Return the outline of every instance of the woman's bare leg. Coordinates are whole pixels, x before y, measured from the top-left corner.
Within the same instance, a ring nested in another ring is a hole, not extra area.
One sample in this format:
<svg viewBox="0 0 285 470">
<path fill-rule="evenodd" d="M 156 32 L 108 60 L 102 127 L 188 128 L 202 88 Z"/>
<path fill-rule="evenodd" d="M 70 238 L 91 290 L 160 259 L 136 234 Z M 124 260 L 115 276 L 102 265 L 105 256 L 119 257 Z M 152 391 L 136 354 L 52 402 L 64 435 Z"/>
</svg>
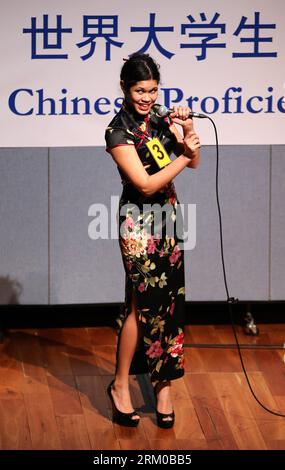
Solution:
<svg viewBox="0 0 285 470">
<path fill-rule="evenodd" d="M 136 306 L 133 298 L 132 305 L 132 310 L 124 322 L 120 336 L 120 340 L 117 361 L 118 361 L 114 385 L 112 388 L 112 393 L 116 406 L 121 412 L 128 413 L 132 412 L 134 409 L 131 402 L 129 387 L 129 372 L 131 363 L 137 346 L 138 338 L 138 323 Z M 135 416 L 134 419 L 138 419 Z"/>
<path fill-rule="evenodd" d="M 161 382 L 158 382 L 155 387 L 156 392 L 157 404 L 157 408 L 158 412 L 165 414 L 167 414 L 172 413 L 173 409 L 173 407 L 171 397 L 171 381 L 165 381 Z M 170 417 L 168 417 L 163 419 L 167 421 L 173 419 Z"/>
</svg>

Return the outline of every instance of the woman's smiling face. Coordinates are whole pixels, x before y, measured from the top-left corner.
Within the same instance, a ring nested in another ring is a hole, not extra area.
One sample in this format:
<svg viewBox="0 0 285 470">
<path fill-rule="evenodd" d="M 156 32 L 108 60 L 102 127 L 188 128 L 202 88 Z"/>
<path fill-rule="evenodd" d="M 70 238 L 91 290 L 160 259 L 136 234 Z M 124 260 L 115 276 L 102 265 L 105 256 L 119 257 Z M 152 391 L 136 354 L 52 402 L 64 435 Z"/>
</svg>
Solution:
<svg viewBox="0 0 285 470">
<path fill-rule="evenodd" d="M 156 80 L 151 79 L 147 80 L 139 81 L 130 88 L 126 95 L 126 99 L 127 103 L 133 107 L 137 113 L 143 115 L 143 116 L 148 114 L 151 108 L 155 102 L 158 96 L 158 84 Z"/>
</svg>

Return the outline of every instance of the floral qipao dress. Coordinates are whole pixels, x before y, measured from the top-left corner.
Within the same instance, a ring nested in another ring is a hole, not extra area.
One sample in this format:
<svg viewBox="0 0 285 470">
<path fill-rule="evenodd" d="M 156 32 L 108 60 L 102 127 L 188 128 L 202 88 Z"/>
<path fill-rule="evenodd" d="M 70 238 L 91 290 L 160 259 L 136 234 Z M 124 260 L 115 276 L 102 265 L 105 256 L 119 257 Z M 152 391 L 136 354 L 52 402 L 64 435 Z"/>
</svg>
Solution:
<svg viewBox="0 0 285 470">
<path fill-rule="evenodd" d="M 118 167 L 123 186 L 119 207 L 118 219 L 119 223 L 119 243 L 126 275 L 125 292 L 125 303 L 122 309 L 119 321 L 120 329 L 131 310 L 132 296 L 134 294 L 139 322 L 139 346 L 134 357 L 130 373 L 149 373 L 152 381 L 172 380 L 181 377 L 184 373 L 183 328 L 184 324 L 185 304 L 184 253 L 180 247 L 181 235 L 177 228 L 182 219 L 173 182 L 151 196 L 145 196 L 136 189 Z M 134 111 L 130 111 L 123 107 L 112 120 L 106 130 L 105 138 L 108 151 L 117 146 L 134 146 L 147 173 L 151 175 L 161 170 L 145 144 L 153 137 L 157 137 L 169 155 L 173 152 L 176 142 L 176 136 L 169 130 L 170 123 L 169 118 L 158 117 L 151 111 L 145 119 Z"/>
</svg>

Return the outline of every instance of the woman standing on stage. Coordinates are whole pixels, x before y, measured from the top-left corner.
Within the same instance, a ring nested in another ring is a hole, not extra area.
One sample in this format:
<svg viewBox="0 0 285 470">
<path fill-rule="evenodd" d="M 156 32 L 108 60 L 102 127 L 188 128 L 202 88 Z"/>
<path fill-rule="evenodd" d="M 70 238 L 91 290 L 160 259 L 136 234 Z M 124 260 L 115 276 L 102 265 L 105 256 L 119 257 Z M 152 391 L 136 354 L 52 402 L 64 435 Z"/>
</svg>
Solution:
<svg viewBox="0 0 285 470">
<path fill-rule="evenodd" d="M 125 296 L 125 303 L 121 318 L 120 331 L 118 342 L 116 372 L 115 378 L 108 387 L 108 393 L 112 403 L 114 421 L 124 426 L 136 426 L 141 418 L 133 408 L 129 391 L 129 373 L 148 372 L 155 389 L 157 425 L 164 428 L 173 426 L 175 417 L 170 392 L 171 381 L 184 375 L 183 337 L 185 293 L 184 278 L 184 254 L 181 248 L 176 230 L 170 230 L 173 226 L 177 230 L 179 211 L 178 202 L 174 185 L 172 180 L 187 167 L 194 168 L 198 166 L 200 155 L 200 144 L 198 135 L 194 132 L 192 120 L 188 117 L 191 110 L 187 107 L 175 106 L 172 114 L 165 118 L 156 115 L 153 108 L 158 95 L 158 87 L 160 80 L 159 67 L 148 54 L 133 54 L 123 65 L 120 76 L 120 82 L 124 97 L 123 106 L 107 127 L 105 137 L 108 151 L 112 156 L 117 166 L 122 179 L 123 189 L 119 206 L 119 243 L 126 275 Z M 140 370 L 134 370 L 134 360 L 141 352 Z M 178 157 L 172 161 L 168 158 L 172 152 Z M 182 126 L 182 136 L 174 124 Z"/>
</svg>

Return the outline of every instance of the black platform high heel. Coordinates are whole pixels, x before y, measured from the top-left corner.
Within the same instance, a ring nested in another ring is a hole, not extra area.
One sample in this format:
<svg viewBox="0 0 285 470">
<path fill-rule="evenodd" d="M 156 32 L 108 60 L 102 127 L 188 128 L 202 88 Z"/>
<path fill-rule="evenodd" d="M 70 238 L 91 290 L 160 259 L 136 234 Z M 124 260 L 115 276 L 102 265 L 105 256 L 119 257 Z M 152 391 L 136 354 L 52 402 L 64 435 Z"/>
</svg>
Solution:
<svg viewBox="0 0 285 470">
<path fill-rule="evenodd" d="M 156 412 L 157 424 L 160 428 L 168 429 L 173 427 L 175 420 L 175 415 L 174 411 L 171 413 L 167 414 L 158 412 L 156 408 Z"/>
<path fill-rule="evenodd" d="M 116 406 L 111 392 L 114 383 L 114 379 L 109 385 L 107 388 L 107 392 L 110 399 L 112 405 L 113 421 L 114 422 L 120 425 L 130 427 L 135 427 L 139 424 L 140 418 L 134 419 L 133 417 L 138 415 L 136 411 L 134 411 L 130 413 L 125 413 L 120 411 Z"/>
<path fill-rule="evenodd" d="M 175 420 L 175 414 L 174 410 L 170 413 L 160 413 L 157 409 L 157 390 L 159 383 L 158 381 L 157 383 L 154 387 L 154 391 L 156 406 L 155 412 L 156 412 L 157 425 L 161 428 L 168 429 L 173 427 Z"/>
</svg>

